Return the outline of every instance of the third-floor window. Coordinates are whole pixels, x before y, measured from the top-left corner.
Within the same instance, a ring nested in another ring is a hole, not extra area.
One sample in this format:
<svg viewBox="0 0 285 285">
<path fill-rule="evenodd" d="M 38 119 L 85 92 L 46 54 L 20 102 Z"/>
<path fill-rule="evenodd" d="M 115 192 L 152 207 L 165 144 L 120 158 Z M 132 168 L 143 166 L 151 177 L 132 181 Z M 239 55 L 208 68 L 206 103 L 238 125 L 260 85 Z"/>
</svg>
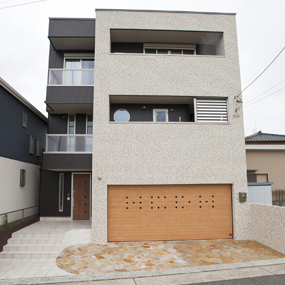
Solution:
<svg viewBox="0 0 285 285">
<path fill-rule="evenodd" d="M 71 59 L 65 58 L 65 61 L 64 66 L 66 71 L 64 76 L 65 78 L 65 84 L 68 85 L 93 85 L 94 81 L 94 59 L 77 59 L 73 58 Z"/>
<path fill-rule="evenodd" d="M 65 68 L 68 69 L 94 69 L 94 59 L 65 59 Z"/>
<path fill-rule="evenodd" d="M 85 85 L 94 85 L 94 55 L 90 54 L 64 54 L 63 68 L 54 68 L 49 70 L 49 85 L 78 85 L 76 86 Z"/>
</svg>

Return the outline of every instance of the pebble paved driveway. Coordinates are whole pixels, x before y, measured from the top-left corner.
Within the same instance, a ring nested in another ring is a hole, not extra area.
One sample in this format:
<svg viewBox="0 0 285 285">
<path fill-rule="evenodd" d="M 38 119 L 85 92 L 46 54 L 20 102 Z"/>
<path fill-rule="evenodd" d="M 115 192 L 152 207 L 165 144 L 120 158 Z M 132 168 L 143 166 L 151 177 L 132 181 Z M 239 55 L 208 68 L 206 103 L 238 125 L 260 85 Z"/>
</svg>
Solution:
<svg viewBox="0 0 285 285">
<path fill-rule="evenodd" d="M 225 240 L 167 241 L 139 242 L 113 242 L 106 245 L 86 244 L 76 245 L 68 247 L 60 254 L 56 261 L 58 267 L 70 273 L 77 274 L 90 274 L 122 272 L 164 269 L 195 266 L 211 265 L 252 261 L 281 258 L 285 258 L 285 256 L 261 244 L 254 241 L 238 241 L 231 239 Z"/>
</svg>

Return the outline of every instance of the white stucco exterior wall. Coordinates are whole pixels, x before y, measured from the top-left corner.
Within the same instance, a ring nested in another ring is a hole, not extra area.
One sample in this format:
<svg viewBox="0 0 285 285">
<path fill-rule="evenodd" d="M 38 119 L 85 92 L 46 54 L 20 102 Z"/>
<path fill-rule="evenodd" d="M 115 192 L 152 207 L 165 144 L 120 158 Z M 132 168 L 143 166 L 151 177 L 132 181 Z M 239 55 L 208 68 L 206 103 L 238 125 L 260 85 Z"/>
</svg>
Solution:
<svg viewBox="0 0 285 285">
<path fill-rule="evenodd" d="M 39 204 L 39 183 L 40 175 L 39 166 L 32 164 L 19 161 L 2 157 L 0 157 L 0 179 L 1 183 L 0 188 L 0 218 L 3 219 L 3 215 L 2 217 L 1 214 L 29 207 L 36 206 Z M 20 187 L 20 169 L 26 169 L 26 184 L 24 187 Z M 37 209 L 33 209 L 26 212 L 26 214 L 34 214 L 35 210 L 37 211 Z M 15 214 L 10 215 L 9 221 L 14 218 Z M 16 216 L 21 218 L 21 212 Z M 2 223 L 1 219 L 0 223 Z"/>
<path fill-rule="evenodd" d="M 183 184 L 214 184 L 223 183 L 232 185 L 233 227 L 234 239 L 249 239 L 249 209 L 246 203 L 239 203 L 239 192 L 247 192 L 245 152 L 242 107 L 234 98 L 241 90 L 240 80 L 235 15 L 214 14 L 142 12 L 118 11 L 96 11 L 95 71 L 94 104 L 92 203 L 92 242 L 97 243 L 107 243 L 107 185 Z M 109 121 L 109 95 L 198 96 L 228 97 L 228 124 L 211 123 L 143 123 L 115 123 Z M 112 29 L 146 29 L 200 31 L 224 31 L 224 42 L 225 56 L 188 56 L 170 55 L 150 56 L 143 54 L 110 54 L 110 31 Z"/>
</svg>

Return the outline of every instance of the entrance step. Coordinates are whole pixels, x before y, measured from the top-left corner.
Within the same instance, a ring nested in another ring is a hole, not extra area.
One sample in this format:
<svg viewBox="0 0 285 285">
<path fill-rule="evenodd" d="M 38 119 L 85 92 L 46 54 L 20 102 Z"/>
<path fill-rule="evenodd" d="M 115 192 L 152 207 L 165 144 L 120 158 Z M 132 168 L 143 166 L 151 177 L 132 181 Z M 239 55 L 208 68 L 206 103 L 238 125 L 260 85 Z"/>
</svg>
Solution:
<svg viewBox="0 0 285 285">
<path fill-rule="evenodd" d="M 58 251 L 49 251 L 51 252 L 45 251 L 35 251 L 31 252 L 27 251 L 5 251 L 5 250 L 2 252 L 0 252 L 0 259 L 42 259 L 56 258 L 58 255 L 59 254 Z"/>
<path fill-rule="evenodd" d="M 25 245 L 32 244 L 36 245 L 39 244 L 45 244 L 61 245 L 63 241 L 61 238 L 11 238 L 8 240 L 8 244 L 27 244 Z"/>
<path fill-rule="evenodd" d="M 12 238 L 64 238 L 64 233 L 30 233 L 16 232 L 12 234 Z"/>
<path fill-rule="evenodd" d="M 61 247 L 61 245 L 57 245 L 41 244 L 35 244 L 31 245 L 23 244 L 8 244 L 3 247 L 4 251 L 9 251 L 9 252 L 13 251 L 14 252 L 18 251 L 25 252 L 43 251 L 44 252 L 49 251 L 47 252 L 56 251 L 60 251 Z"/>
<path fill-rule="evenodd" d="M 72 244 L 91 243 L 91 221 L 41 221 L 15 232 L 12 234 L 12 238 L 8 239 L 8 244 L 5 245 L 2 252 L 0 252 L 0 259 L 47 259 L 56 258 L 61 253 L 63 249 Z"/>
<path fill-rule="evenodd" d="M 27 233 L 15 232 L 4 247 L 2 252 L 0 252 L 0 258 L 25 259 L 43 259 L 56 258 L 59 254 L 63 248 L 64 240 L 64 233 Z"/>
</svg>

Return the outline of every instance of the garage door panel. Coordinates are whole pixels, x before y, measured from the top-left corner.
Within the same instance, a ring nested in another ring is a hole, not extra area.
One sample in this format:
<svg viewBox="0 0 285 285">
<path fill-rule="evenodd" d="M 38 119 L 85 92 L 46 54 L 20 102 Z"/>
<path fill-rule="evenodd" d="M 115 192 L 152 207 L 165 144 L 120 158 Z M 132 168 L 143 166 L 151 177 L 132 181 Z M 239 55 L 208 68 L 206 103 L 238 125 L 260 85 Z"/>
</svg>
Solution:
<svg viewBox="0 0 285 285">
<path fill-rule="evenodd" d="M 108 186 L 108 241 L 166 240 L 191 239 L 228 238 L 232 231 L 231 189 L 231 185 L 163 185 L 149 186 L 146 185 L 142 186 Z"/>
</svg>

